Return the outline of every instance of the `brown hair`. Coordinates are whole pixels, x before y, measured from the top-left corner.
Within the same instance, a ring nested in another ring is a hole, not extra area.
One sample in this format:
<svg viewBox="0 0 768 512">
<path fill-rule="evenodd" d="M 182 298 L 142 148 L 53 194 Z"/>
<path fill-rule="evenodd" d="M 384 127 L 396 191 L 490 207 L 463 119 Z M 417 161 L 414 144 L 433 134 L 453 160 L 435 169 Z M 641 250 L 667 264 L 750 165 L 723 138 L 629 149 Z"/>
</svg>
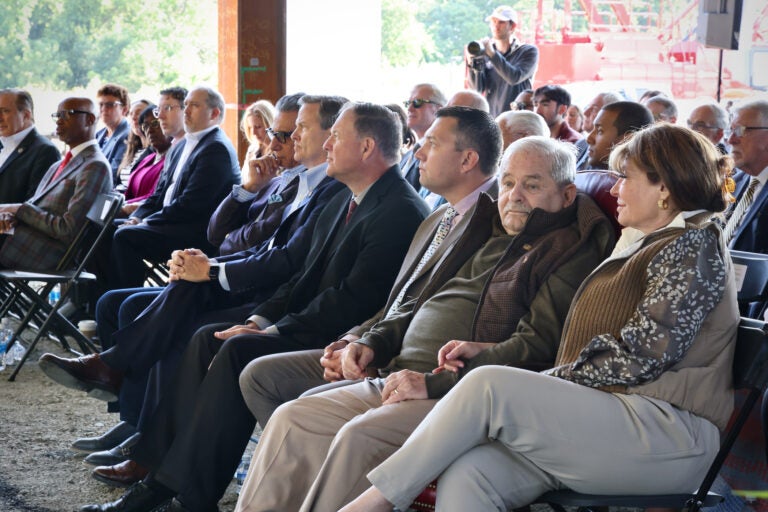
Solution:
<svg viewBox="0 0 768 512">
<path fill-rule="evenodd" d="M 722 185 L 724 177 L 734 168 L 732 159 L 719 153 L 707 138 L 689 129 L 665 123 L 660 123 L 641 130 L 632 135 L 630 139 L 615 147 L 610 156 L 609 162 L 611 169 L 620 169 L 628 159 L 643 170 L 652 183 L 662 182 L 669 190 L 672 201 L 680 210 L 689 211 L 702 209 L 714 212 L 723 212 L 729 203 Z"/>
<path fill-rule="evenodd" d="M 104 84 L 97 92 L 97 97 L 106 96 L 113 96 L 117 98 L 122 104 L 124 108 L 129 108 L 130 104 L 129 97 L 127 89 L 119 85 L 115 84 Z"/>
</svg>

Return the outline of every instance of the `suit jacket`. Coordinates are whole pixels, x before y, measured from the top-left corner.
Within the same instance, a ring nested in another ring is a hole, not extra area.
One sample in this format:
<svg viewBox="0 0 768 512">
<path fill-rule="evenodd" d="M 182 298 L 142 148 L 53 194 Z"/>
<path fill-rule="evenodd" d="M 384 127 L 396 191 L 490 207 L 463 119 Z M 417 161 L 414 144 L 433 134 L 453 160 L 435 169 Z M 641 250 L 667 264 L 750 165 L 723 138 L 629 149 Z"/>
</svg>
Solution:
<svg viewBox="0 0 768 512">
<path fill-rule="evenodd" d="M 338 193 L 321 213 L 313 234 L 311 249 L 301 271 L 278 289 L 272 297 L 257 307 L 252 313 L 272 320 L 281 334 L 289 336 L 314 348 L 330 341 L 348 329 L 373 315 L 385 301 L 409 244 L 418 226 L 428 214 L 428 208 L 411 186 L 400 175 L 399 166 L 394 165 L 370 187 L 363 201 L 345 225 L 345 219 L 352 194 L 347 190 Z"/>
<path fill-rule="evenodd" d="M 202 138 L 189 156 L 175 184 L 176 192 L 170 204 L 164 207 L 163 203 L 166 191 L 171 184 L 174 171 L 182 153 L 186 140 L 180 142 L 172 148 L 166 158 L 167 165 L 163 171 L 154 192 L 132 216 L 143 219 L 148 225 L 173 225 L 174 230 L 205 234 L 211 215 L 221 201 L 231 190 L 233 185 L 240 183 L 240 171 L 233 146 L 221 129 L 217 127 Z"/>
<path fill-rule="evenodd" d="M 414 189 L 418 192 L 421 189 L 419 167 L 419 160 L 415 158 L 414 153 L 418 150 L 418 146 L 414 146 L 414 148 L 408 151 L 401 160 L 400 165 L 401 172 L 406 181 L 411 184 Z M 403 169 L 407 165 L 409 169 Z"/>
<path fill-rule="evenodd" d="M 285 218 L 270 237 L 251 249 L 215 259 L 226 264 L 226 274 L 231 293 L 245 293 L 259 295 L 272 292 L 299 271 L 312 247 L 312 238 L 320 214 L 331 199 L 341 192 L 347 190 L 343 184 L 332 178 L 326 176 L 307 198 L 300 203 L 298 207 Z"/>
<path fill-rule="evenodd" d="M 0 251 L 0 265 L 8 268 L 36 270 L 49 270 L 54 268 L 86 220 L 86 215 L 98 195 L 112 190 L 111 172 L 108 163 L 98 147 L 94 145 L 86 148 L 71 160 L 57 178 L 51 181 L 58 168 L 59 162 L 52 164 L 41 181 L 34 195 L 19 208 L 16 214 L 18 223 L 12 236 L 8 236 Z"/>
<path fill-rule="evenodd" d="M 426 288 L 434 290 L 441 285 L 443 280 L 450 277 L 473 252 L 466 248 L 467 244 L 465 232 L 470 225 L 470 221 L 475 217 L 478 205 L 477 201 L 452 229 L 427 262 L 424 264 L 406 290 L 402 303 L 421 295 Z M 423 255 L 429 247 L 442 218 L 449 205 L 443 199 L 443 204 L 437 207 L 420 225 L 413 238 L 401 266 L 385 306 L 375 315 L 362 324 L 348 332 L 361 337 L 386 315 L 397 297 L 415 270 Z M 460 261 L 459 265 L 452 264 L 448 273 L 444 272 L 441 267 L 447 256 L 453 253 L 454 249 L 457 244 L 461 247 L 463 256 L 456 257 L 453 262 Z M 494 201 L 497 197 L 499 184 L 495 181 L 485 193 Z M 478 221 L 474 220 L 472 226 L 475 226 Z M 437 275 L 442 275 L 441 279 L 436 279 Z"/>
<path fill-rule="evenodd" d="M 127 119 L 123 119 L 114 132 L 112 136 L 107 140 L 108 134 L 106 128 L 103 128 L 96 133 L 96 140 L 104 155 L 110 165 L 113 183 L 118 185 L 119 181 L 118 169 L 126 150 L 127 138 L 129 134 L 129 125 Z"/>
<path fill-rule="evenodd" d="M 31 197 L 34 193 L 43 176 L 52 164 L 61 159 L 60 151 L 45 137 L 40 135 L 34 127 L 21 142 L 16 149 L 7 159 L 0 168 L 0 204 L 15 203 L 20 203 Z"/>
<path fill-rule="evenodd" d="M 758 253 L 768 253 L 768 183 L 762 187 L 752 204 L 745 214 L 735 232 L 728 246 L 730 249 Z M 737 185 L 736 195 L 737 199 L 736 204 L 746 190 L 750 176 L 739 170 L 735 178 Z"/>
<path fill-rule="evenodd" d="M 234 193 L 227 195 L 217 208 L 210 220 L 207 233 L 209 242 L 213 245 L 219 247 L 219 253 L 223 255 L 236 253 L 258 245 L 272 236 L 275 230 L 281 223 L 285 207 L 291 204 L 295 195 L 295 190 L 291 197 L 286 196 L 284 192 L 280 194 L 281 202 L 277 203 L 273 202 L 274 197 L 283 179 L 279 176 L 272 179 L 268 184 L 258 191 L 256 196 L 249 202 L 240 202 L 235 198 Z"/>
</svg>

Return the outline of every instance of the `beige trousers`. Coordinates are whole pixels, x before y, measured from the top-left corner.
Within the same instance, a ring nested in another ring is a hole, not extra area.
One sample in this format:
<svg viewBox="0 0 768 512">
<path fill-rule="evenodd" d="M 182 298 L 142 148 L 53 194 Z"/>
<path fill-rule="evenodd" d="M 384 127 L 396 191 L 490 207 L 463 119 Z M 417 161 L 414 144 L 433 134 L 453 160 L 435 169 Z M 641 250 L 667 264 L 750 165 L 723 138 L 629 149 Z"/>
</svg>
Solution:
<svg viewBox="0 0 768 512">
<path fill-rule="evenodd" d="M 719 432 L 711 422 L 662 401 L 638 395 L 611 394 L 555 378 L 510 367 L 489 366 L 473 370 L 437 404 L 400 450 L 368 474 L 368 479 L 397 507 L 404 511 L 427 484 L 438 477 L 437 511 L 504 511 L 526 505 L 546 491 L 564 486 L 583 493 L 618 494 L 641 494 L 691 492 L 697 489 L 719 447 Z"/>
<path fill-rule="evenodd" d="M 364 381 L 295 400 L 279 407 L 271 418 L 260 441 L 238 501 L 236 511 L 242 512 L 269 511 L 334 511 L 353 499 L 370 485 L 365 475 L 402 445 L 404 441 L 435 404 L 436 400 L 413 400 L 385 406 L 380 405 L 384 379 L 370 379 Z"/>
</svg>

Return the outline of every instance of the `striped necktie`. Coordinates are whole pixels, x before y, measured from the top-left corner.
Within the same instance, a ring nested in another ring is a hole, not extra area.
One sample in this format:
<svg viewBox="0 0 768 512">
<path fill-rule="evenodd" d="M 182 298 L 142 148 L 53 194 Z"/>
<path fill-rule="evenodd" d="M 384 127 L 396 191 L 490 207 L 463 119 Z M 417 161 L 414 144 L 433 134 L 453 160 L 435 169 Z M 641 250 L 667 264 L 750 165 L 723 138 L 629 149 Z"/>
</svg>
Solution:
<svg viewBox="0 0 768 512">
<path fill-rule="evenodd" d="M 451 206 L 446 209 L 433 238 L 430 244 L 407 281 L 401 288 L 396 298 L 387 313 L 386 317 L 390 316 L 396 312 L 403 300 L 408 287 L 413 283 L 420 272 L 436 251 L 448 235 L 452 227 L 452 222 L 458 213 L 456 209 Z"/>
<path fill-rule="evenodd" d="M 745 214 L 753 202 L 755 197 L 755 192 L 761 182 L 755 177 L 751 177 L 748 187 L 737 204 L 726 225 L 724 232 L 724 238 L 727 244 L 729 243 L 740 224 Z"/>
</svg>

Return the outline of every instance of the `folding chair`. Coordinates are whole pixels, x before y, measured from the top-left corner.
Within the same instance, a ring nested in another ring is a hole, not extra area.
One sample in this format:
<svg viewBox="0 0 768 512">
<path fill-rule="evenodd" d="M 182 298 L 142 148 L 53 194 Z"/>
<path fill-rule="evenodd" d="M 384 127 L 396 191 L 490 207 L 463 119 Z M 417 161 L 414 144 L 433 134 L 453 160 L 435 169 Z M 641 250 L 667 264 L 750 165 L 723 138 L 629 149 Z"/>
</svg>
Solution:
<svg viewBox="0 0 768 512">
<path fill-rule="evenodd" d="M 765 254 L 731 250 L 730 252 L 736 273 L 739 304 L 742 316 L 757 317 L 768 299 L 768 255 Z"/>
<path fill-rule="evenodd" d="M 582 494 L 568 490 L 547 492 L 534 502 L 549 504 L 556 512 L 565 512 L 565 507 L 576 507 L 590 509 L 598 507 L 661 508 L 685 509 L 689 512 L 697 512 L 700 508 L 714 506 L 722 501 L 724 497 L 709 491 L 712 485 L 756 402 L 768 386 L 768 327 L 761 321 L 742 317 L 738 331 L 733 369 L 734 389 L 747 389 L 747 397 L 741 408 L 734 412 L 721 444 L 720 449 L 709 469 L 697 492 L 693 494 L 653 495 L 598 495 Z"/>
<path fill-rule="evenodd" d="M 110 225 L 122 206 L 123 196 L 116 193 L 99 194 L 87 215 L 87 221 L 70 246 L 54 272 L 32 272 L 12 270 L 0 270 L 0 279 L 14 289 L 12 301 L 30 303 L 9 345 L 19 338 L 23 331 L 39 313 L 43 320 L 24 356 L 10 376 L 9 381 L 14 381 L 17 375 L 41 337 L 53 331 L 66 350 L 81 355 L 70 348 L 66 340 L 66 336 L 72 336 L 84 353 L 95 352 L 99 349 L 87 338 L 64 316 L 58 312 L 78 282 L 96 280 L 96 275 L 85 272 L 85 268 L 93 255 L 97 246 L 107 233 Z M 62 289 L 60 297 L 53 305 L 48 303 L 49 292 L 58 284 Z M 45 283 L 41 290 L 37 290 L 30 284 L 34 282 Z"/>
</svg>

